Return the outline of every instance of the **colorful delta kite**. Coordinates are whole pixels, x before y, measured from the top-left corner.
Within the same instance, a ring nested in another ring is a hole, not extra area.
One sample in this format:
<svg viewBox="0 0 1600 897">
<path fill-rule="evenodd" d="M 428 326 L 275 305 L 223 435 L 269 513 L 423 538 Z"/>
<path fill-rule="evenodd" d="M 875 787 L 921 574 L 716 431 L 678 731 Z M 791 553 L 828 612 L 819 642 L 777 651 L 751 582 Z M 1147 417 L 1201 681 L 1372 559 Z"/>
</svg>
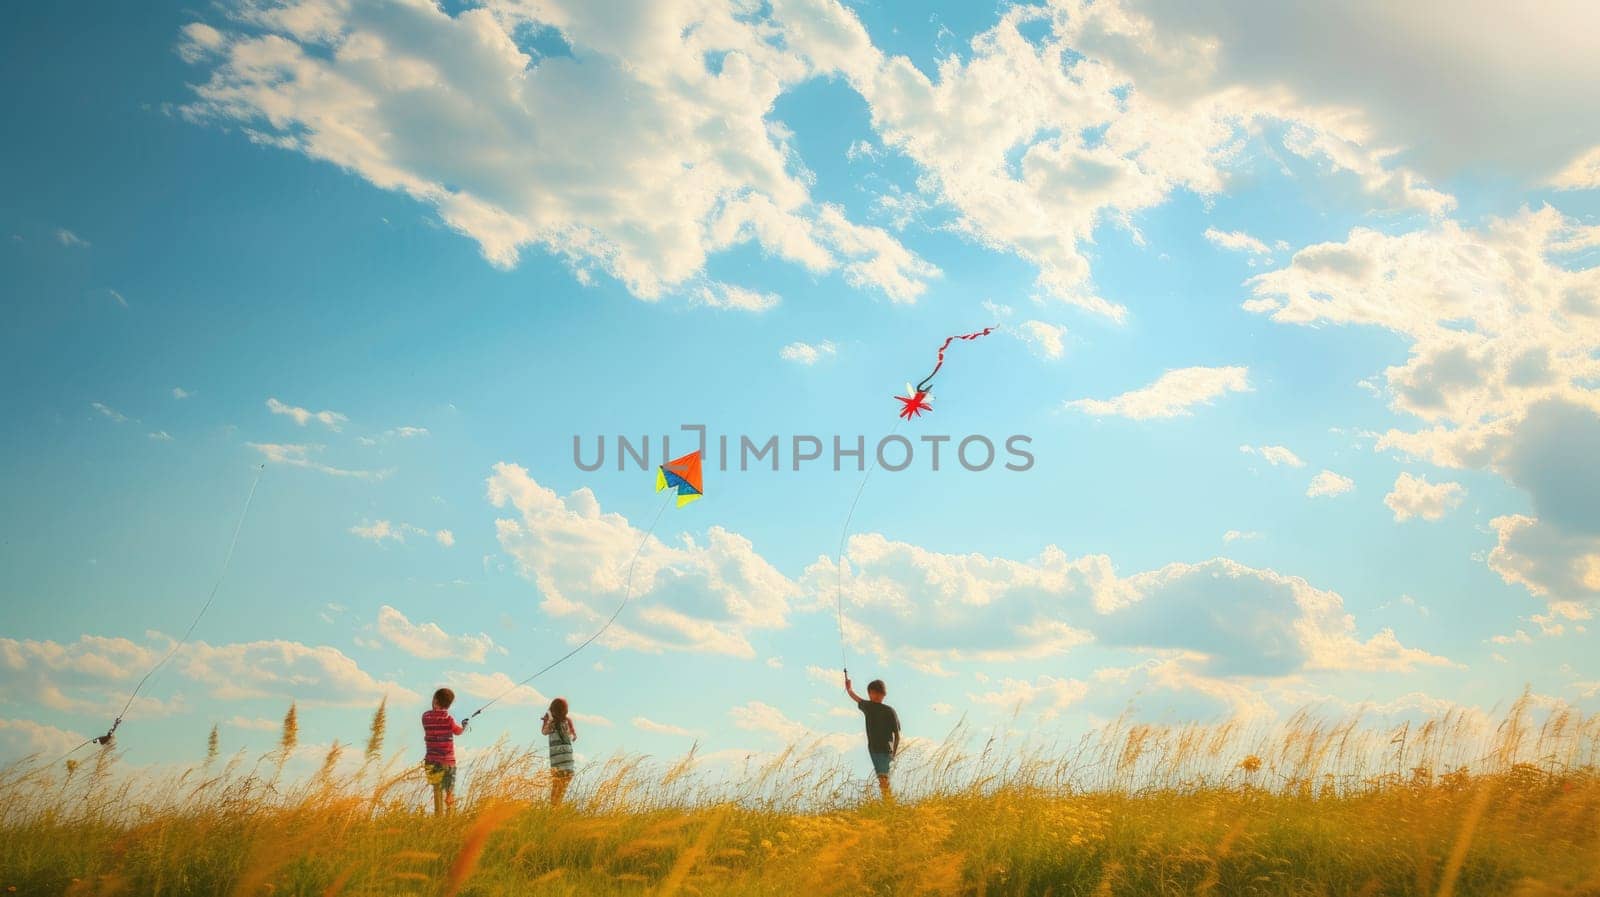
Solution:
<svg viewBox="0 0 1600 897">
<path fill-rule="evenodd" d="M 944 363 L 945 352 L 954 340 L 970 341 L 990 334 L 994 328 L 989 326 L 981 331 L 948 337 L 938 350 L 936 364 L 933 370 L 915 387 L 907 386 L 907 395 L 893 397 L 903 405 L 897 415 L 907 420 L 933 410 L 928 402 L 931 392 L 931 382 Z"/>
<path fill-rule="evenodd" d="M 702 464 L 702 454 L 697 450 L 666 462 L 658 467 L 656 482 L 656 492 L 672 487 L 678 491 L 677 506 L 681 507 L 703 496 Z"/>
</svg>

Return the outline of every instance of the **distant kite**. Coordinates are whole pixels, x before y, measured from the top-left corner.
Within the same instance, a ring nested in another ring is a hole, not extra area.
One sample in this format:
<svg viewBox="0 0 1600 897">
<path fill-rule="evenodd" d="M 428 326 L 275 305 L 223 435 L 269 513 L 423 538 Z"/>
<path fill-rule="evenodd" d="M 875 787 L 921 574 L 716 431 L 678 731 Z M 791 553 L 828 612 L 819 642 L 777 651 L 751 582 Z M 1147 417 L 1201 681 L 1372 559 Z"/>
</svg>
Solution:
<svg viewBox="0 0 1600 897">
<path fill-rule="evenodd" d="M 898 415 L 907 421 L 933 409 L 929 402 L 932 380 L 944 363 L 945 352 L 954 340 L 973 340 L 990 334 L 994 328 L 989 326 L 981 331 L 948 337 L 938 350 L 936 366 L 914 389 L 908 383 L 906 396 L 894 396 L 902 405 Z"/>
<path fill-rule="evenodd" d="M 677 506 L 681 507 L 703 496 L 702 462 L 701 452 L 695 451 L 666 462 L 658 467 L 656 482 L 656 491 L 660 492 L 673 487 L 677 492 Z"/>
</svg>

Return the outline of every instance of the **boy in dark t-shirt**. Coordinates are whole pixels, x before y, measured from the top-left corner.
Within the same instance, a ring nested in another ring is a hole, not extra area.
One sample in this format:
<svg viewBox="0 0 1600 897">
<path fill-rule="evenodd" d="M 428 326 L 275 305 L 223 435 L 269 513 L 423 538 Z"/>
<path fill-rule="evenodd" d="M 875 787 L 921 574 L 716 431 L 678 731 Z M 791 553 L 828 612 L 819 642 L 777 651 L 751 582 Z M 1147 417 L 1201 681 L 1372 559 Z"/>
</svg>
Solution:
<svg viewBox="0 0 1600 897">
<path fill-rule="evenodd" d="M 847 694 L 864 714 L 869 753 L 883 798 L 888 801 L 892 797 L 889 780 L 891 769 L 900 744 L 900 724 L 896 713 L 893 708 L 882 702 L 886 696 L 886 687 L 882 680 L 874 680 L 867 685 L 868 697 L 865 701 L 853 690 L 850 678 L 846 673 L 844 682 Z"/>
</svg>

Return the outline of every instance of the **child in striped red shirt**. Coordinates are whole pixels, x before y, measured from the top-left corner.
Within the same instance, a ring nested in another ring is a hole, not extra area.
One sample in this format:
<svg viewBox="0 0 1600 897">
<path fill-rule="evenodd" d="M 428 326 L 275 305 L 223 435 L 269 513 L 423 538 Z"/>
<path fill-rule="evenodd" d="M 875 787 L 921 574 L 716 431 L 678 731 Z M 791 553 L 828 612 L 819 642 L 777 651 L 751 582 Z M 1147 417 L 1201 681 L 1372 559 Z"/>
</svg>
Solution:
<svg viewBox="0 0 1600 897">
<path fill-rule="evenodd" d="M 463 733 L 466 728 L 465 724 L 457 723 L 448 710 L 456 696 L 450 688 L 440 688 L 434 693 L 432 709 L 421 714 L 426 750 L 423 765 L 433 791 L 435 814 L 442 814 L 453 808 L 453 791 L 456 768 L 454 752 L 454 737 Z"/>
</svg>

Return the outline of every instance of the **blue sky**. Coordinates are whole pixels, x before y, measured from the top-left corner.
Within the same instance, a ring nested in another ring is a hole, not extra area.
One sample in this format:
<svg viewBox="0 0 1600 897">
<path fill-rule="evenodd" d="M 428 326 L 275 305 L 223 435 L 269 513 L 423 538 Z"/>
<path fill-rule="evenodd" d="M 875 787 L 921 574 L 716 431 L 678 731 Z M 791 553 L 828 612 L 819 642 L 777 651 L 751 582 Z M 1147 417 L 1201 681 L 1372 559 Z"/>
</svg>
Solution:
<svg viewBox="0 0 1600 897">
<path fill-rule="evenodd" d="M 645 548 L 630 608 L 594 647 L 485 714 L 473 740 L 532 736 L 542 700 L 563 693 L 581 715 L 586 755 L 766 752 L 808 733 L 854 751 L 859 723 L 838 692 L 834 599 L 844 596 L 853 670 L 885 679 L 910 733 L 938 738 L 957 721 L 1074 735 L 1127 708 L 1153 719 L 1277 718 L 1303 705 L 1405 718 L 1460 705 L 1489 713 L 1528 687 L 1544 701 L 1594 709 L 1600 685 L 1587 634 L 1600 586 L 1600 200 L 1593 12 L 1576 3 L 1535 24 L 1470 10 L 1448 30 L 1409 10 L 1231 11 L 1158 0 L 951 8 L 908 16 L 893 4 L 795 0 L 734 9 L 708 4 L 306 3 L 12 11 L 3 62 L 9 137 L 0 144 L 4 415 L 0 752 L 49 754 L 97 733 L 205 601 L 258 464 L 265 470 L 215 607 L 129 715 L 121 743 L 133 763 L 198 755 L 214 723 L 227 749 L 263 749 L 292 699 L 309 743 L 359 740 L 376 701 L 389 697 L 397 751 L 434 686 L 452 684 L 467 712 L 591 634 L 622 598 L 622 572 L 659 504 L 647 471 L 577 468 L 572 438 L 659 435 L 700 423 L 713 435 L 881 439 L 896 427 L 894 395 L 925 374 L 943 337 L 996 324 L 995 335 L 951 348 L 930 416 L 902 426 L 901 435 L 1028 436 L 1035 463 L 1024 473 L 928 465 L 875 474 L 861 494 L 841 594 L 834 553 L 861 474 L 822 462 L 784 470 L 708 471 L 706 501 L 665 512 Z"/>
</svg>

